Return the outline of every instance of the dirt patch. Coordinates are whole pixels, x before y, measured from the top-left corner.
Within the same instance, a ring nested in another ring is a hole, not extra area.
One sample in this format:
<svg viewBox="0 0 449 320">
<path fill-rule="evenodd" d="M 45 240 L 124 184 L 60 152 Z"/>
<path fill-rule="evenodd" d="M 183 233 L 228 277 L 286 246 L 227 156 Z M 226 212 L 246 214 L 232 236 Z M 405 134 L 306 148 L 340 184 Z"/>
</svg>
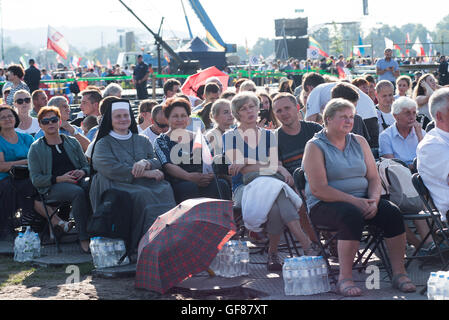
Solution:
<svg viewBox="0 0 449 320">
<path fill-rule="evenodd" d="M 247 300 L 259 298 L 261 293 L 245 288 L 237 288 L 214 291 L 195 291 L 179 288 L 174 288 L 164 295 L 134 287 L 134 277 L 120 278 L 103 278 L 91 275 L 94 266 L 90 263 L 79 265 L 79 282 L 75 283 L 69 277 L 74 275 L 66 266 L 58 267 L 48 267 L 36 266 L 29 263 L 15 263 L 12 258 L 0 256 L 0 299 L 4 300 L 37 299 L 78 300 L 189 300 L 197 299 L 208 300 Z"/>
</svg>

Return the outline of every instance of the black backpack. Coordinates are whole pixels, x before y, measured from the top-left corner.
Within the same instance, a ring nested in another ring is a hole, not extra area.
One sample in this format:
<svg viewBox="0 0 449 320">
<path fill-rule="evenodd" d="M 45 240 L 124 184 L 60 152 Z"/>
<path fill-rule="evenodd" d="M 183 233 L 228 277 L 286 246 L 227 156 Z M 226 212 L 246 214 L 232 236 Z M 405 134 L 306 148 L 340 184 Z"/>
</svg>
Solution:
<svg viewBox="0 0 449 320">
<path fill-rule="evenodd" d="M 130 194 L 127 192 L 111 188 L 102 193 L 99 205 L 92 216 L 87 227 L 87 231 L 91 237 L 103 237 L 117 239 L 121 239 L 125 242 L 126 252 L 119 261 L 119 265 L 124 260 L 126 256 L 130 257 L 131 250 L 132 214 L 132 200 Z"/>
</svg>

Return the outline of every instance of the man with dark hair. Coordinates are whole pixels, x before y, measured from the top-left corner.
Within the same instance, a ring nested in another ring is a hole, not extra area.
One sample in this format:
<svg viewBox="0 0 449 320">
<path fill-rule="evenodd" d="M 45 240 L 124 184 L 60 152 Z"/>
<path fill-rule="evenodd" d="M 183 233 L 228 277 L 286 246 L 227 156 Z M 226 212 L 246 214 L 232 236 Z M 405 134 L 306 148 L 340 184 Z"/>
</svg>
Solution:
<svg viewBox="0 0 449 320">
<path fill-rule="evenodd" d="M 35 90 L 32 94 L 32 103 L 33 107 L 30 113 L 30 116 L 36 118 L 39 111 L 42 107 L 46 106 L 48 102 L 48 98 L 44 90 L 38 89 L 40 90 Z"/>
<path fill-rule="evenodd" d="M 151 113 L 152 117 L 152 125 L 151 125 L 140 134 L 142 134 L 146 135 L 150 140 L 153 145 L 156 138 L 162 133 L 166 133 L 169 129 L 168 121 L 162 111 L 162 105 L 158 105 L 154 107 L 153 108 Z"/>
<path fill-rule="evenodd" d="M 391 48 L 386 48 L 384 51 L 384 58 L 377 61 L 376 66 L 376 73 L 378 76 L 378 81 L 387 80 L 391 82 L 395 87 L 396 83 L 395 82 L 397 77 L 399 77 L 400 73 L 398 64 L 392 57 L 393 52 Z"/>
<path fill-rule="evenodd" d="M 99 104 L 102 99 L 101 93 L 99 91 L 91 89 L 93 90 L 85 90 L 80 93 L 82 97 L 80 106 L 83 116 L 76 119 L 70 123 L 79 127 L 81 126 L 81 124 L 85 117 L 91 115 L 98 116 L 100 115 L 99 110 Z"/>
<path fill-rule="evenodd" d="M 134 70 L 133 75 L 133 82 L 134 82 L 137 93 L 137 97 L 139 100 L 148 99 L 147 82 L 149 75 L 149 66 L 143 61 L 143 57 L 142 55 L 138 55 L 137 60 L 137 64 Z"/>
<path fill-rule="evenodd" d="M 205 86 L 204 95 L 205 100 L 191 111 L 196 112 L 201 111 L 203 107 L 209 103 L 213 103 L 214 102 L 219 98 L 220 94 L 220 88 L 216 83 L 210 82 L 212 83 L 209 83 Z"/>
<path fill-rule="evenodd" d="M 378 141 L 379 132 L 377 115 L 374 103 L 369 96 L 356 87 L 348 83 L 346 83 L 356 89 L 359 95 L 359 99 L 356 105 L 356 112 L 363 120 L 371 138 L 369 141 L 371 148 L 379 148 Z M 332 89 L 343 82 L 332 82 L 330 83 L 324 83 L 319 85 L 312 90 L 307 99 L 306 114 L 306 121 L 316 121 L 318 115 L 322 113 L 326 105 L 332 98 Z"/>
<path fill-rule="evenodd" d="M 174 96 L 178 93 L 180 92 L 181 83 L 178 80 L 174 79 L 169 79 L 163 84 L 164 97 L 163 101 L 170 98 Z"/>
<path fill-rule="evenodd" d="M 25 70 L 24 82 L 27 84 L 30 90 L 30 93 L 33 93 L 34 91 L 39 89 L 39 86 L 41 78 L 41 72 L 35 67 L 35 63 L 34 59 L 30 59 L 29 62 L 29 68 Z"/>
<path fill-rule="evenodd" d="M 356 106 L 360 96 L 358 92 L 356 87 L 352 85 L 347 83 L 341 82 L 334 87 L 331 92 L 331 96 L 334 100 L 334 98 L 342 98 L 348 100 Z M 353 128 L 351 132 L 363 136 L 370 143 L 371 138 L 367 128 L 361 117 L 355 113 L 354 118 Z"/>
<path fill-rule="evenodd" d="M 235 85 L 234 83 L 236 95 L 237 94 L 239 93 L 241 84 L 247 80 L 249 79 L 246 78 L 241 78 L 237 80 L 236 79 Z"/>
</svg>

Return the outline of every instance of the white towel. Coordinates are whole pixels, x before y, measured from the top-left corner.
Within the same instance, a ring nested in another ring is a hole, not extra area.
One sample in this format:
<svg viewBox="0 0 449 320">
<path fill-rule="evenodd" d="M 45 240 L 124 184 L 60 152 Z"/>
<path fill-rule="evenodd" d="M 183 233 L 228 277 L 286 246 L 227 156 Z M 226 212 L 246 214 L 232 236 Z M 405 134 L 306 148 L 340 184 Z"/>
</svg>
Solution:
<svg viewBox="0 0 449 320">
<path fill-rule="evenodd" d="M 242 214 L 245 226 L 249 230 L 256 232 L 261 232 L 262 230 L 261 225 L 266 222 L 268 214 L 281 191 L 285 192 L 286 197 L 290 199 L 296 210 L 299 210 L 302 204 L 302 200 L 296 192 L 284 182 L 276 178 L 260 176 L 244 187 L 242 199 Z"/>
</svg>

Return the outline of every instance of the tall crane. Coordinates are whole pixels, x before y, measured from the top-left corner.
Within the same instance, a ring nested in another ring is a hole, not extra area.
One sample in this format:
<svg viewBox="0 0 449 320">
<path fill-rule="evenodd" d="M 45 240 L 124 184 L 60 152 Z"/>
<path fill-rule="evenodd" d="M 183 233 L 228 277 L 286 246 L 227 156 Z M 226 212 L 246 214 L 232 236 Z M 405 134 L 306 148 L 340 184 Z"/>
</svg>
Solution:
<svg viewBox="0 0 449 320">
<path fill-rule="evenodd" d="M 224 42 L 201 4 L 199 0 L 189 0 L 190 5 L 198 17 L 200 21 L 206 30 L 206 36 L 209 42 L 216 48 L 220 48 L 227 52 L 232 53 L 236 52 L 236 44 L 229 44 Z"/>
<path fill-rule="evenodd" d="M 196 71 L 198 67 L 198 61 L 184 61 L 158 34 L 154 33 L 131 9 L 121 0 L 118 1 L 140 22 L 153 36 L 156 42 L 158 47 L 161 47 L 166 50 L 173 60 L 174 60 L 176 69 L 178 68 L 186 73 L 188 73 L 192 71 Z M 159 61 L 160 59 L 160 53 L 159 55 Z"/>
</svg>

